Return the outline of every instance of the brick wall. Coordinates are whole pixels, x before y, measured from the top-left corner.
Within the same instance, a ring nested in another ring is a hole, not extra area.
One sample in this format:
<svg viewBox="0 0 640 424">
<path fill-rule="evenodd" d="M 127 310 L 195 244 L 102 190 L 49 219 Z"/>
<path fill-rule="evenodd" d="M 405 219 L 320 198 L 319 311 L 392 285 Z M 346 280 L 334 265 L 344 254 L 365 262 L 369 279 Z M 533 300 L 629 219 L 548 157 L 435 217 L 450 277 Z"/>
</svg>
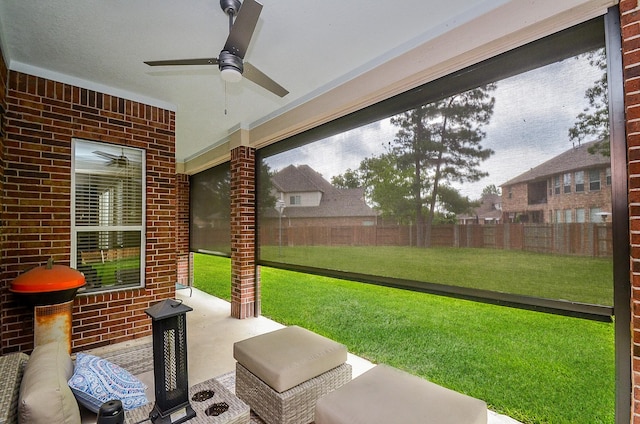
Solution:
<svg viewBox="0 0 640 424">
<path fill-rule="evenodd" d="M 4 261 L 4 252 L 1 245 L 3 238 L 3 217 L 4 191 L 4 123 L 5 121 L 3 112 L 6 108 L 6 100 L 8 72 L 1 49 L 0 50 L 0 266 Z M 0 327 L 0 346 L 3 346 L 3 332 Z M 3 312 L 4 308 L 2 303 L 0 300 L 0 317 L 4 316 Z M 2 271 L 0 267 L 0 278 Z"/>
<path fill-rule="evenodd" d="M 245 146 L 240 146 L 231 150 L 231 160 L 230 164 L 231 174 L 231 255 L 232 282 L 231 293 L 231 316 L 240 319 L 257 316 L 260 312 L 256 310 L 256 282 L 259 281 L 256 275 L 255 240 L 256 220 L 255 215 L 255 149 Z"/>
<path fill-rule="evenodd" d="M 6 96 L 7 110 L 4 146 L 3 235 L 1 249 L 3 258 L 0 270 L 1 340 L 0 353 L 19 350 L 30 350 L 33 346 L 33 311 L 7 290 L 13 278 L 33 267 L 43 265 L 50 256 L 59 264 L 70 264 L 70 243 L 71 141 L 73 137 L 146 149 L 147 158 L 146 181 L 147 210 L 146 279 L 145 288 L 76 297 L 74 307 L 73 330 L 73 349 L 78 350 L 122 341 L 150 334 L 151 322 L 143 311 L 156 301 L 174 296 L 176 277 L 176 225 L 175 112 L 21 73 L 10 71 Z"/>
<path fill-rule="evenodd" d="M 631 246 L 631 277 L 632 305 L 631 309 L 632 317 L 632 402 L 632 423 L 640 424 L 640 11 L 638 0 L 622 0 L 620 4 L 622 39 L 626 124 L 628 156 L 630 233 Z"/>
</svg>

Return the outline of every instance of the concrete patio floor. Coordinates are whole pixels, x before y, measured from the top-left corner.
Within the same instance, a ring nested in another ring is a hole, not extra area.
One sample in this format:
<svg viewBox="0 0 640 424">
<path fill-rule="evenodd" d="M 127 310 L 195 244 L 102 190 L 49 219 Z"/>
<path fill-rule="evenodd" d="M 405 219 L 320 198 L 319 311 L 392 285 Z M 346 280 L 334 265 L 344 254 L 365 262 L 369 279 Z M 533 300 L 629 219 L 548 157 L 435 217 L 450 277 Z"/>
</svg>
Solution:
<svg viewBox="0 0 640 424">
<path fill-rule="evenodd" d="M 263 317 L 259 317 L 240 320 L 230 317 L 230 303 L 207 294 L 195 288 L 190 293 L 189 289 L 178 290 L 175 298 L 183 300 L 184 304 L 194 309 L 187 314 L 188 370 L 189 385 L 193 385 L 235 370 L 235 361 L 233 357 L 233 344 L 238 341 L 284 327 L 283 325 Z M 349 353 L 347 362 L 352 365 L 352 373 L 354 378 L 376 365 L 369 361 Z M 98 355 L 108 350 L 121 349 L 130 345 L 146 343 L 151 342 L 151 336 L 94 350 L 91 352 Z M 519 422 L 507 417 L 489 411 L 488 424 L 519 424 Z M 149 388 L 148 393 L 150 400 L 153 396 L 153 372 L 147 372 L 138 376 Z M 88 414 L 84 411 L 82 423 L 95 422 L 95 415 Z"/>
</svg>

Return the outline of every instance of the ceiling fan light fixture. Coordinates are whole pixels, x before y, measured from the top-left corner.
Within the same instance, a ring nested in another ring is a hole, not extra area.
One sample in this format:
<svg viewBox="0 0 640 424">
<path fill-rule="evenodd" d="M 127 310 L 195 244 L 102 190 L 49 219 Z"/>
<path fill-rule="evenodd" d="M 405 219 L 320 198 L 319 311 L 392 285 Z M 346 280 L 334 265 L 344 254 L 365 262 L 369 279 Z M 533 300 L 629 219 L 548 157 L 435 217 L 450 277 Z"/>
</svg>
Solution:
<svg viewBox="0 0 640 424">
<path fill-rule="evenodd" d="M 240 82 L 242 79 L 242 75 L 239 70 L 233 67 L 229 66 L 221 69 L 221 77 L 225 82 L 234 83 Z"/>
<path fill-rule="evenodd" d="M 241 58 L 227 51 L 222 51 L 219 56 L 219 68 L 221 72 L 221 76 L 224 81 L 231 83 L 236 83 L 242 80 L 243 67 L 243 63 Z"/>
</svg>

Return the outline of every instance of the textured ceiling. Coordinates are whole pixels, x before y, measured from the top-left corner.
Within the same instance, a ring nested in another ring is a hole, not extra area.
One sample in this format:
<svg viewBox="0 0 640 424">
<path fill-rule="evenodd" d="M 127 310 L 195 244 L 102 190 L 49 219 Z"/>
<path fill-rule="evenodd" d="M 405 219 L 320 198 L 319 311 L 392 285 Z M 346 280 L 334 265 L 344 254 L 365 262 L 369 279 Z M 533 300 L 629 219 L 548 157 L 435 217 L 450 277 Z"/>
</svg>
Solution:
<svg viewBox="0 0 640 424">
<path fill-rule="evenodd" d="M 0 0 L 0 39 L 9 68 L 177 110 L 177 161 L 188 159 L 225 141 L 230 130 L 240 127 L 246 128 L 300 104 L 422 43 L 506 2 L 497 0 L 408 0 L 398 3 L 364 0 L 263 0 L 264 7 L 245 60 L 256 66 L 290 91 L 286 97 L 280 98 L 246 80 L 225 86 L 215 66 L 152 68 L 144 64 L 145 60 L 216 57 L 224 44 L 228 33 L 228 21 L 217 0 L 52 0 L 46 1 Z"/>
</svg>

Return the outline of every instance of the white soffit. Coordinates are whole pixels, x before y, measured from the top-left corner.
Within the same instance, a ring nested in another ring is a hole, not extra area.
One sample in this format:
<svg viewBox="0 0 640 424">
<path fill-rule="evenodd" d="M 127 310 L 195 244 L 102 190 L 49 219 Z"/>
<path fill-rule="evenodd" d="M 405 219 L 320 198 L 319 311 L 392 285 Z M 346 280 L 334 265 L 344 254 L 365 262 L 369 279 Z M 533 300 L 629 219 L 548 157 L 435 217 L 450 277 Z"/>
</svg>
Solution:
<svg viewBox="0 0 640 424">
<path fill-rule="evenodd" d="M 316 96 L 307 98 L 276 111 L 249 125 L 251 145 L 255 147 L 263 147 L 332 120 L 483 60 L 606 13 L 608 8 L 616 4 L 616 0 L 566 0 L 559 2 L 552 0 L 535 1 L 517 1 L 503 2 L 497 7 L 445 31 L 434 30 L 429 36 L 422 36 L 426 41 L 420 43 L 413 40 L 407 43 L 410 48 L 397 55 L 393 60 L 381 61 L 380 65 L 368 67 L 367 63 L 360 68 L 370 68 L 344 81 L 340 85 L 319 90 Z M 203 151 L 186 161 L 182 169 L 187 173 L 194 173 L 227 160 L 228 154 L 220 155 L 223 150 L 217 148 L 211 151 Z"/>
</svg>

